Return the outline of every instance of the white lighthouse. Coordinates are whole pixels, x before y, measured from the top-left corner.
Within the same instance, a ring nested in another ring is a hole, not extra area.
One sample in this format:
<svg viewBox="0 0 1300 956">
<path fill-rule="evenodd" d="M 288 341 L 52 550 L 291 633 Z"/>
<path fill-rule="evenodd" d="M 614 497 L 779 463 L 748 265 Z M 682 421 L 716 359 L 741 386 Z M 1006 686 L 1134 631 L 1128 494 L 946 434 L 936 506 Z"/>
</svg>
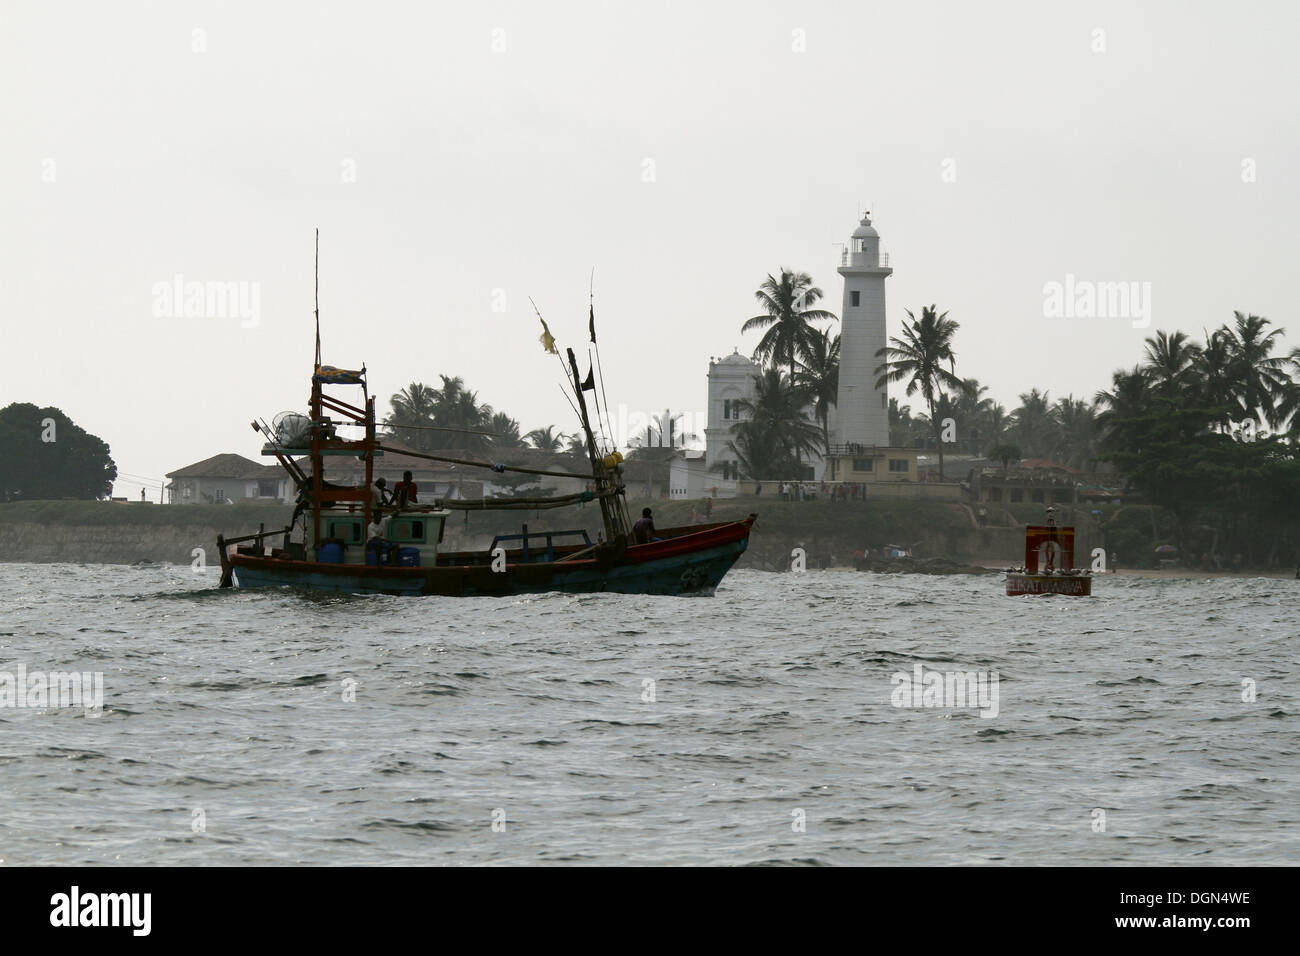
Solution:
<svg viewBox="0 0 1300 956">
<path fill-rule="evenodd" d="M 837 426 L 832 441 L 837 445 L 889 447 L 888 403 L 886 389 L 877 385 L 876 368 L 885 360 L 876 353 L 887 345 L 885 280 L 892 272 L 886 255 L 880 253 L 880 238 L 867 213 L 853 233 L 838 270 L 844 279 L 840 367 L 836 413 Z"/>
</svg>

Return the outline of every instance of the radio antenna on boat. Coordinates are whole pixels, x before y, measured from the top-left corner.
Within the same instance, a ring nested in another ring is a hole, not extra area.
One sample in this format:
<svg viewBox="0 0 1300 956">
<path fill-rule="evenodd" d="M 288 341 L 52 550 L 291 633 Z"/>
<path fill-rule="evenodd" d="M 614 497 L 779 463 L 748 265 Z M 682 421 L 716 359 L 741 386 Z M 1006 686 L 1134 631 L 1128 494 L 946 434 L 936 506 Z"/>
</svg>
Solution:
<svg viewBox="0 0 1300 956">
<path fill-rule="evenodd" d="M 610 443 L 607 433 L 606 422 L 607 410 L 602 414 L 601 403 L 593 388 L 593 404 L 595 404 L 597 425 L 600 433 L 601 445 L 600 445 L 602 456 L 610 451 L 608 447 Z M 595 368 L 595 363 L 592 357 L 592 350 L 588 348 L 589 368 Z M 612 432 L 612 427 L 608 430 Z"/>
<path fill-rule="evenodd" d="M 594 265 L 591 274 L 589 289 L 589 325 L 590 339 L 595 351 L 595 357 L 597 372 L 600 382 L 602 401 L 605 411 L 605 417 L 609 418 L 609 410 L 603 375 L 603 365 L 601 361 L 599 346 L 595 332 L 594 315 Z M 617 440 L 613 433 L 612 419 L 610 425 L 610 444 L 615 446 Z M 617 449 L 612 447 L 611 451 Z"/>
<path fill-rule="evenodd" d="M 319 316 L 319 227 L 315 231 L 315 353 L 314 368 L 319 368 L 321 364 L 321 350 Z"/>
</svg>

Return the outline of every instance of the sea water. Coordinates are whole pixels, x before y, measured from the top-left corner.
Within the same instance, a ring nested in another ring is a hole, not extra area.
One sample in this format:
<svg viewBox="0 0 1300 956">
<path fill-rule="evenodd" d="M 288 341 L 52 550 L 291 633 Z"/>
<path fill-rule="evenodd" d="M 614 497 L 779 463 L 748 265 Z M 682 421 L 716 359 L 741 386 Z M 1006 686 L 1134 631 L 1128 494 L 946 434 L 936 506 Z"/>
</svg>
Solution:
<svg viewBox="0 0 1300 956">
<path fill-rule="evenodd" d="M 1005 598 L 999 575 L 934 577 L 827 571 L 797 573 L 731 572 L 713 598 L 554 594 L 511 598 L 404 598 L 216 589 L 217 573 L 187 567 L 0 564 L 0 856 L 6 864 L 1002 864 L 1294 864 L 1300 861 L 1300 749 L 1297 692 L 1297 581 L 1241 577 L 1190 581 L 1100 576 L 1092 598 Z M 102 679 L 100 706 L 50 676 L 77 673 Z"/>
</svg>

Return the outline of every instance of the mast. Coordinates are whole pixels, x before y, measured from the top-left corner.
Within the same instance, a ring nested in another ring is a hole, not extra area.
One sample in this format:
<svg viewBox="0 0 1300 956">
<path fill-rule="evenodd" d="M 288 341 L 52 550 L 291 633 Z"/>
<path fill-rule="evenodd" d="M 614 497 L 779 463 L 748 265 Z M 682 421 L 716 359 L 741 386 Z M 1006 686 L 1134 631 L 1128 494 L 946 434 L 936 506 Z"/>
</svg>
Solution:
<svg viewBox="0 0 1300 956">
<path fill-rule="evenodd" d="M 365 523 L 369 524 L 371 516 L 371 485 L 373 477 L 373 459 L 377 444 L 375 424 L 375 397 L 369 396 L 364 365 L 360 371 L 332 368 L 325 370 L 321 363 L 319 312 L 319 229 L 316 229 L 316 322 L 315 349 L 310 406 L 311 426 L 310 458 L 312 465 L 312 492 L 311 496 L 313 539 L 313 547 L 319 550 L 321 537 L 321 513 L 323 504 L 347 503 L 351 505 L 361 504 Z M 350 486 L 326 488 L 323 478 L 323 461 L 326 451 L 333 453 L 355 453 L 365 461 L 365 485 L 359 489 Z M 360 385 L 363 390 L 363 401 L 360 407 L 325 394 L 324 385 L 328 383 L 346 385 Z M 343 423 L 364 426 L 364 437 L 358 441 L 344 440 L 336 434 L 332 421 L 327 421 L 326 413 L 330 411 L 344 415 Z"/>
<path fill-rule="evenodd" d="M 311 497 L 313 530 L 312 547 L 318 549 L 320 540 L 320 504 L 323 487 L 320 446 L 320 431 L 323 426 L 321 405 L 322 387 L 318 379 L 321 361 L 319 310 L 319 227 L 315 231 L 314 284 L 315 310 L 315 343 L 310 410 L 311 421 L 310 432 L 311 439 L 310 456 L 312 467 L 312 492 Z"/>
<path fill-rule="evenodd" d="M 612 485 L 615 491 L 618 491 L 616 480 L 611 482 L 610 471 L 599 454 L 591 427 L 584 395 L 583 383 L 580 377 L 573 348 L 566 348 L 568 359 L 594 480 L 598 491 L 603 492 Z M 613 504 L 607 496 L 603 494 L 598 497 L 607 540 L 612 542 L 618 534 L 625 533 L 617 505 Z"/>
</svg>

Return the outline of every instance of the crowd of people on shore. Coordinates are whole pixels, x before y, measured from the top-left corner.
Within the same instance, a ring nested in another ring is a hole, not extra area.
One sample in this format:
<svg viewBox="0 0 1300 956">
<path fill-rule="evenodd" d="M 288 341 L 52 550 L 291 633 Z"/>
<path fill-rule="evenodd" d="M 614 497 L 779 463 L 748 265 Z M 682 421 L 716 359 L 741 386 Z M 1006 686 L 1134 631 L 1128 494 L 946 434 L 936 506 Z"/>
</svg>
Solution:
<svg viewBox="0 0 1300 956">
<path fill-rule="evenodd" d="M 781 481 L 778 492 L 781 501 L 804 501 L 815 500 L 819 498 L 834 501 L 857 501 L 866 499 L 866 485 L 859 482 L 846 482 L 831 484 L 825 482 Z M 754 496 L 762 496 L 763 482 L 755 482 Z"/>
</svg>

